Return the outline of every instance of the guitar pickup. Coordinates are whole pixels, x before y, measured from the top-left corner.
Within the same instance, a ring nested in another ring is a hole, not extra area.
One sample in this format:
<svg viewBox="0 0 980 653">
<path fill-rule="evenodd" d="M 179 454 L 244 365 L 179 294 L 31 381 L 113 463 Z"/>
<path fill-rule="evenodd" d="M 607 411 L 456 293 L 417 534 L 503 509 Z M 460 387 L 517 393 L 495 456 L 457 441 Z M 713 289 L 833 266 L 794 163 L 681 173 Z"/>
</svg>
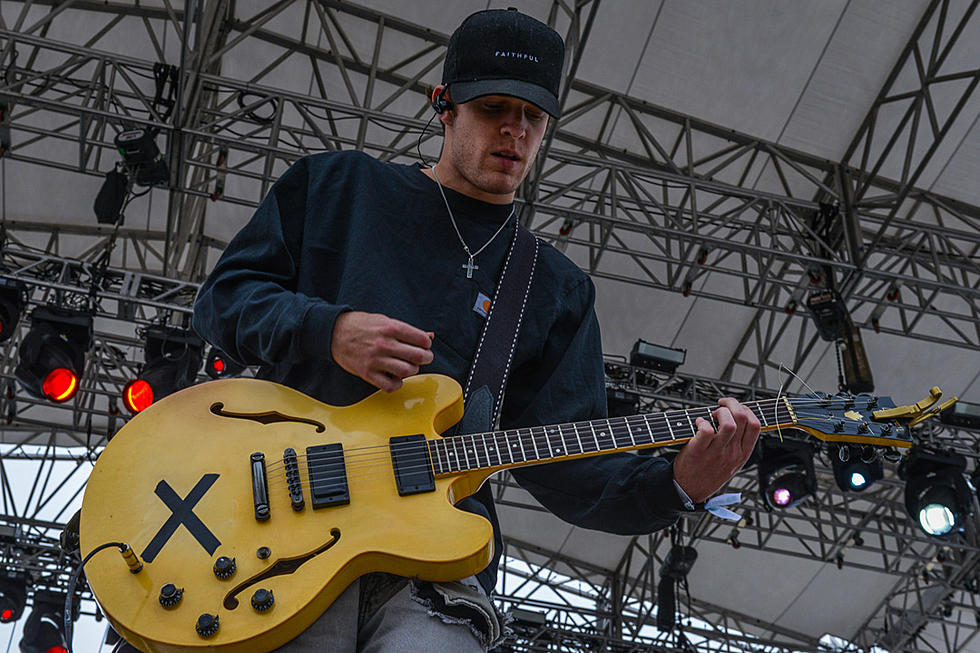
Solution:
<svg viewBox="0 0 980 653">
<path fill-rule="evenodd" d="M 350 498 L 343 449 L 341 443 L 335 443 L 310 447 L 306 449 L 312 508 L 316 509 L 339 505 L 345 505 L 350 503 Z"/>
<path fill-rule="evenodd" d="M 398 493 L 402 496 L 434 491 L 435 487 L 433 470 L 432 465 L 428 452 L 427 440 L 423 434 L 390 437 L 390 450 Z"/>
</svg>

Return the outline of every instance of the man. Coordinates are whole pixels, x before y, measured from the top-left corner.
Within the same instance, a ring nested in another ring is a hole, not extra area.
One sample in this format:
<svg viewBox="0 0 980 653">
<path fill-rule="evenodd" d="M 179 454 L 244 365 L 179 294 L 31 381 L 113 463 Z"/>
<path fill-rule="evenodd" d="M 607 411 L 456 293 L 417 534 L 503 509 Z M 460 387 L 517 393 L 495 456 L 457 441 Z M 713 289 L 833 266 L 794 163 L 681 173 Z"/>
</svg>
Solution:
<svg viewBox="0 0 980 653">
<path fill-rule="evenodd" d="M 464 383 L 484 324 L 486 301 L 492 297 L 515 231 L 514 193 L 532 166 L 549 122 L 559 116 L 558 92 L 564 47 L 559 35 L 543 24 L 514 10 L 489 10 L 468 17 L 450 39 L 442 81 L 430 98 L 444 129 L 444 148 L 433 168 L 385 164 L 357 152 L 329 153 L 302 158 L 281 177 L 247 226 L 232 241 L 198 295 L 193 324 L 203 337 L 241 362 L 261 366 L 259 376 L 289 385 L 331 405 L 348 405 L 379 389 L 390 393 L 418 371 L 445 373 Z M 697 434 L 671 464 L 654 457 L 611 455 L 513 470 L 514 477 L 554 514 L 576 525 L 619 533 L 645 533 L 673 524 L 683 507 L 706 500 L 740 468 L 755 445 L 760 423 L 734 399 L 723 399 L 714 415 L 717 429 L 700 419 Z M 558 423 L 602 417 L 606 411 L 599 328 L 593 310 L 594 289 L 589 277 L 554 248 L 540 244 L 500 414 L 501 428 Z M 498 558 L 475 578 L 456 583 L 426 583 L 372 573 L 351 586 L 311 628 L 279 651 L 360 650 L 484 651 L 503 635 L 490 599 Z M 486 487 L 459 505 L 491 520 L 500 539 L 492 500 Z"/>
</svg>

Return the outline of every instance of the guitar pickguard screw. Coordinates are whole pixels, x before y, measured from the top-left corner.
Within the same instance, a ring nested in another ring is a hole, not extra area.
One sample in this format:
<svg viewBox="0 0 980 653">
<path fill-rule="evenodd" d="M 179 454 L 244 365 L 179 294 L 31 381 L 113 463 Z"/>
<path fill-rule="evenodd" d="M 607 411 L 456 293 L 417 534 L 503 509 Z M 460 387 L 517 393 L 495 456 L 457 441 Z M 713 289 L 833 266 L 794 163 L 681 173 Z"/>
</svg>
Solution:
<svg viewBox="0 0 980 653">
<path fill-rule="evenodd" d="M 271 548 L 263 546 L 258 549 L 256 554 L 259 559 L 268 559 L 271 555 Z"/>
</svg>

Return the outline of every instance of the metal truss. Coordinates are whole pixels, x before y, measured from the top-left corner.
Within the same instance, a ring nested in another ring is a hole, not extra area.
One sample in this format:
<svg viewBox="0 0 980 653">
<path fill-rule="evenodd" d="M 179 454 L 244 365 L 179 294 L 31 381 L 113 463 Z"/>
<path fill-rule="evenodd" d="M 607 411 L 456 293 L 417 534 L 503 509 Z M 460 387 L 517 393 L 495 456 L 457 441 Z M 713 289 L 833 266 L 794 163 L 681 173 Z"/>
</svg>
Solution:
<svg viewBox="0 0 980 653">
<path fill-rule="evenodd" d="M 976 13 L 978 2 L 931 1 L 839 163 L 822 178 L 824 187 L 812 195 L 816 200 L 838 204 L 845 225 L 859 226 L 859 238 L 849 228 L 829 230 L 825 245 L 847 257 L 854 267 L 831 271 L 857 324 L 878 331 L 914 334 L 926 315 L 940 318 L 945 336 L 934 340 L 980 343 L 979 325 L 954 318 L 955 313 L 977 315 L 979 305 L 973 292 L 980 284 L 977 274 L 978 242 L 972 238 L 961 240 L 952 233 L 978 233 L 980 222 L 977 208 L 940 197 L 916 187 L 924 171 L 971 99 L 975 98 L 980 72 L 974 57 L 962 55 L 970 45 L 963 33 L 979 19 Z M 783 342 L 797 340 L 797 364 L 812 350 L 817 338 L 789 316 L 759 311 L 746 331 L 723 377 L 763 383 L 767 367 L 771 369 L 772 352 Z M 945 292 L 906 283 L 901 277 L 922 275 L 962 288 Z M 898 155 L 902 164 L 890 178 L 881 174 Z M 875 275 L 885 271 L 898 275 L 889 281 Z"/>
<path fill-rule="evenodd" d="M 821 276 L 847 282 L 848 307 L 859 324 L 894 334 L 978 350 L 978 225 L 980 210 L 915 187 L 914 170 L 897 182 L 849 161 L 840 165 L 701 121 L 573 78 L 564 90 L 564 116 L 548 135 L 538 172 L 521 191 L 522 218 L 540 236 L 556 244 L 595 276 L 758 307 L 761 319 L 733 359 L 727 377 L 760 383 L 760 376 L 739 369 L 765 367 L 773 347 L 805 327 L 805 317 L 786 313 Z M 343 1 L 282 0 L 252 17 L 229 16 L 223 3 L 206 3 L 185 22 L 183 12 L 169 6 L 136 8 L 119 3 L 76 2 L 73 8 L 106 14 L 107 28 L 82 45 L 51 42 L 40 35 L 43 25 L 0 29 L 4 51 L 21 53 L 0 96 L 12 103 L 13 159 L 96 175 L 114 161 L 106 151 L 113 132 L 139 125 L 156 128 L 167 141 L 172 163 L 171 188 L 193 203 L 169 212 L 161 271 L 199 280 L 211 245 L 203 236 L 207 197 L 253 207 L 288 163 L 310 152 L 355 148 L 392 161 L 410 161 L 427 113 L 425 82 L 441 64 L 447 36 L 389 15 Z M 126 27 L 146 32 L 149 41 L 158 45 L 163 28 L 199 36 L 185 38 L 182 58 L 202 65 L 183 72 L 199 98 L 180 123 L 162 119 L 155 102 L 152 61 L 95 50 L 107 33 Z M 573 74 L 600 3 L 555 3 L 549 17 L 569 40 L 569 69 Z M 208 66 L 252 45 L 270 53 L 273 63 L 246 80 L 207 72 Z M 935 47 L 924 88 L 969 75 L 941 70 L 945 55 L 974 13 L 967 11 L 954 29 L 939 30 L 944 45 Z M 287 60 L 311 76 L 314 91 L 287 89 L 274 77 Z M 303 11 L 305 32 L 299 38 L 272 30 L 272 19 L 286 11 Z M 959 116 L 959 109 L 940 116 L 923 100 L 937 143 Z M 376 35 L 370 44 L 354 39 L 367 24 Z M 422 147 L 433 152 L 435 131 L 421 133 Z M 223 43 L 208 37 L 223 15 Z M 938 316 L 948 328 L 937 330 L 924 316 Z M 969 83 L 956 106 L 961 107 L 974 91 Z M 885 191 L 897 200 L 882 212 Z M 324 43 L 314 43 L 310 31 L 322 33 Z M 900 101 L 884 93 L 882 104 Z M 821 205 L 838 207 L 822 214 Z M 720 286 L 711 279 L 733 280 Z"/>
<path fill-rule="evenodd" d="M 41 520 L 41 507 L 67 506 L 68 469 L 84 469 L 92 454 L 123 421 L 114 400 L 135 362 L 139 339 L 132 326 L 183 319 L 208 260 L 225 245 L 205 235 L 216 206 L 256 206 L 277 176 L 297 157 L 325 150 L 358 149 L 390 161 L 411 162 L 417 141 L 430 157 L 439 146 L 436 131 L 427 131 L 426 82 L 442 64 L 447 36 L 383 12 L 335 0 L 281 0 L 250 16 L 233 15 L 228 1 L 188 2 L 189 13 L 165 0 L 155 7 L 116 2 L 36 0 L 21 6 L 50 7 L 49 15 L 32 23 L 24 12 L 0 28 L 0 97 L 13 140 L 8 160 L 98 176 L 115 165 L 113 134 L 139 125 L 157 130 L 169 163 L 166 221 L 152 230 L 6 221 L 5 275 L 30 282 L 33 305 L 50 301 L 93 302 L 101 317 L 82 388 L 71 406 L 55 408 L 6 393 L 0 400 L 7 421 L 3 461 L 35 464 L 53 482 L 26 501 L 5 484 L 2 524 L 14 529 L 3 550 L 7 568 L 29 569 L 41 585 L 64 583 L 69 560 L 55 546 L 65 514 Z M 918 187 L 922 173 L 976 91 L 978 69 L 949 69 L 961 34 L 976 19 L 976 3 L 932 2 L 842 161 L 834 163 L 573 79 L 600 2 L 553 2 L 549 21 L 567 37 L 571 80 L 563 94 L 564 117 L 549 133 L 536 171 L 519 195 L 524 223 L 598 277 L 756 307 L 759 311 L 721 380 L 644 372 L 609 361 L 609 386 L 637 391 L 644 411 L 711 404 L 721 393 L 746 398 L 770 396 L 773 351 L 794 341 L 798 369 L 810 354 L 818 338 L 806 318 L 792 311 L 809 289 L 836 280 L 858 325 L 911 338 L 980 350 L 979 209 Z M 684 537 L 891 574 L 896 585 L 859 632 L 849 634 L 856 650 L 876 643 L 894 651 L 961 650 L 975 633 L 977 544 L 971 536 L 939 544 L 920 534 L 907 520 L 893 466 L 883 481 L 857 499 L 837 491 L 825 465 L 819 465 L 821 491 L 795 511 L 769 513 L 756 497 L 754 470 L 744 471 L 731 484 L 745 493 L 744 519 L 735 527 L 702 517 L 685 517 Z M 651 597 L 666 538 L 663 534 L 634 539 L 615 573 L 510 539 L 504 569 L 527 583 L 503 592 L 500 605 L 547 613 L 545 625 L 521 624 L 509 650 L 677 650 L 826 651 L 810 637 L 692 598 L 684 608 L 684 639 L 653 630 Z M 50 26 L 80 11 L 106 17 L 100 29 L 67 44 L 46 38 Z M 916 436 L 976 456 L 979 435 L 932 424 Z M 107 39 L 122 29 L 146 34 L 147 56 L 109 53 Z M 229 62 L 251 47 L 269 54 L 265 69 L 231 75 Z M 178 65 L 176 92 L 158 99 L 155 63 Z M 294 10 L 303 15 L 302 36 L 276 31 L 276 18 Z M 295 66 L 312 81 L 312 88 L 298 88 L 278 75 L 283 66 Z M 1 375 L 10 382 L 19 335 L 5 346 Z M 936 89 L 958 84 L 954 102 L 937 107 Z M 180 38 L 179 56 L 164 57 L 167 32 Z M 901 171 L 893 176 L 885 164 L 897 150 L 903 152 Z M 99 270 L 97 263 L 113 241 L 112 267 Z M 26 247 L 40 233 L 47 235 L 43 253 Z M 367 42 L 354 37 L 366 24 L 376 36 Z M 926 316 L 940 318 L 946 330 L 925 326 Z M 498 493 L 510 486 L 507 476 L 495 481 Z"/>
</svg>

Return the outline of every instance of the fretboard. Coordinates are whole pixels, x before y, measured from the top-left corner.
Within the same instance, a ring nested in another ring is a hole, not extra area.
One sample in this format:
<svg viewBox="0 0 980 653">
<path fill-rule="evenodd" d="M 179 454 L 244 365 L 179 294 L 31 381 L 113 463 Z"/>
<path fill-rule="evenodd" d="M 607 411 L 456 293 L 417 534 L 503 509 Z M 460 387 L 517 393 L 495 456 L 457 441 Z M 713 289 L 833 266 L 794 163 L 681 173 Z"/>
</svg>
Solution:
<svg viewBox="0 0 980 653">
<path fill-rule="evenodd" d="M 436 476 L 471 470 L 514 467 L 602 454 L 683 443 L 692 438 L 697 431 L 696 421 L 700 416 L 715 425 L 712 413 L 716 406 L 656 413 L 463 435 L 428 441 L 430 459 Z M 795 422 L 789 402 L 783 398 L 744 402 L 760 420 L 763 430 L 784 427 Z"/>
</svg>

